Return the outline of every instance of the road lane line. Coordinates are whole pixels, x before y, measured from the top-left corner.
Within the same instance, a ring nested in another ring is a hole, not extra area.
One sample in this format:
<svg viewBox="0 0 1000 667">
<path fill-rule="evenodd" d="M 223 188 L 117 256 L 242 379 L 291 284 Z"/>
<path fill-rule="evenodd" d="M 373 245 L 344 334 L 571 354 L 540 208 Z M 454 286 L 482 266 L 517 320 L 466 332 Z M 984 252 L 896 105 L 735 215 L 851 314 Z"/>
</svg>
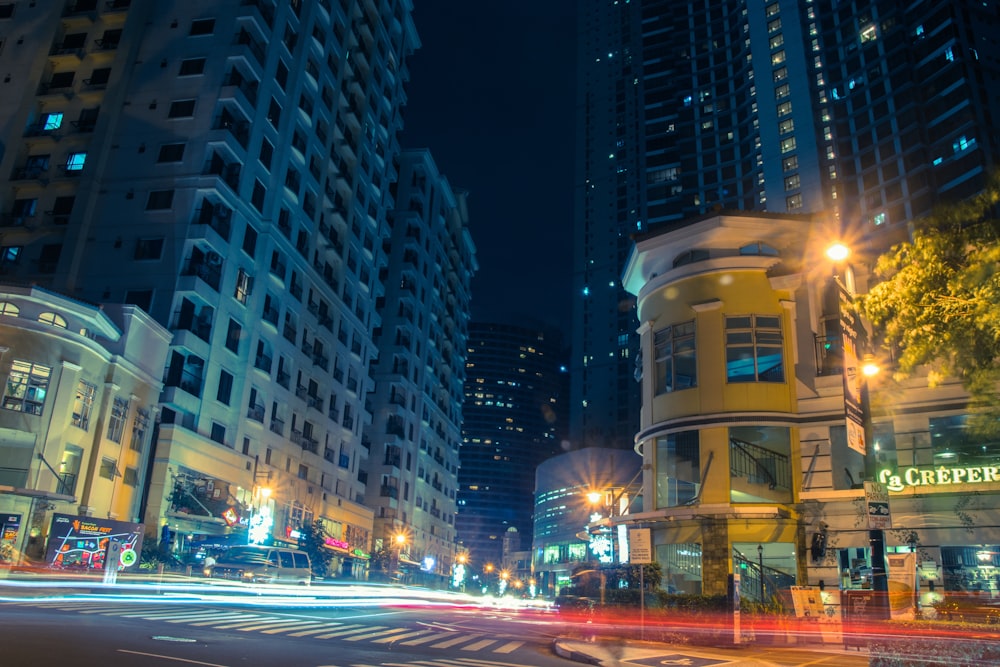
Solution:
<svg viewBox="0 0 1000 667">
<path fill-rule="evenodd" d="M 226 667 L 228 666 L 218 664 L 192 660 L 165 655 L 122 649 L 116 649 L 117 652 L 142 656 L 158 658 L 190 664 L 201 665 L 207 667 Z"/>
</svg>

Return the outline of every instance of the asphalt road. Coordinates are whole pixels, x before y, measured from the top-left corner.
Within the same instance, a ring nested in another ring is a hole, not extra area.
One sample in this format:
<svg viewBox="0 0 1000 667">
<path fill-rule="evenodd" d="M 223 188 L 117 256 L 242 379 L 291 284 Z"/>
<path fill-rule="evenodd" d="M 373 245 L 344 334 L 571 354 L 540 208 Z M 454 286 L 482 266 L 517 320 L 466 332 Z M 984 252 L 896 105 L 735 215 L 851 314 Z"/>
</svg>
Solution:
<svg viewBox="0 0 1000 667">
<path fill-rule="evenodd" d="M 315 667 L 428 667 L 564 667 L 572 663 L 552 653 L 552 629 L 546 622 L 518 621 L 516 615 L 499 612 L 416 608 L 399 610 L 379 608 L 350 610 L 243 608 L 201 604 L 169 604 L 157 601 L 93 600 L 66 599 L 46 601 L 25 599 L 0 603 L 0 663 L 7 667 L 30 667 L 53 664 L 81 667 L 114 665 L 118 667 L 203 665 L 210 667 L 262 666 Z"/>
</svg>

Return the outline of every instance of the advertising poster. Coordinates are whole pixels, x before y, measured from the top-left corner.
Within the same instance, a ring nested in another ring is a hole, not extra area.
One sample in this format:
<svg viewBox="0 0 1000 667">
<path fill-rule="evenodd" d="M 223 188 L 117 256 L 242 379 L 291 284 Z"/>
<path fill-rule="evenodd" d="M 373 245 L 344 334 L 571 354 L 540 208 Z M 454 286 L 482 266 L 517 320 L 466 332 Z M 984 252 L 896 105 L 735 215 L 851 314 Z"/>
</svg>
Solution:
<svg viewBox="0 0 1000 667">
<path fill-rule="evenodd" d="M 104 568 L 104 560 L 108 542 L 113 539 L 122 544 L 119 559 L 121 570 L 137 570 L 141 550 L 144 526 L 138 523 L 132 523 L 89 517 L 60 514 L 54 514 L 49 534 L 46 553 L 46 562 L 50 567 L 87 570 L 99 570 Z"/>
<path fill-rule="evenodd" d="M 866 455 L 866 437 L 864 427 L 864 417 L 861 394 L 862 390 L 861 364 L 859 354 L 859 323 L 855 314 L 851 297 L 842 288 L 840 305 L 843 354 L 843 378 L 846 419 L 847 443 L 849 448 L 863 455 Z"/>
<path fill-rule="evenodd" d="M 0 514 L 0 563 L 9 562 L 13 562 L 16 558 L 17 542 L 19 534 L 21 522 L 21 514 Z"/>
<path fill-rule="evenodd" d="M 890 612 L 892 620 L 915 618 L 916 553 L 912 553 L 886 554 L 886 561 L 888 572 L 888 581 Z"/>
</svg>

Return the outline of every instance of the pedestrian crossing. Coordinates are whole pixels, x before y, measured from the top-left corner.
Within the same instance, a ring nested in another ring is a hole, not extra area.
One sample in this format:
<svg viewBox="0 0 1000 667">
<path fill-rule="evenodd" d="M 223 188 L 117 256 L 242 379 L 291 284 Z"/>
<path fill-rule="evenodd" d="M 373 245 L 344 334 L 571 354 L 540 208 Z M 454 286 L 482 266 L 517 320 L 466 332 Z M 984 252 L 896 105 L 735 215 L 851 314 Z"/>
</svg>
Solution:
<svg viewBox="0 0 1000 667">
<path fill-rule="evenodd" d="M 510 654 L 525 645 L 526 641 L 512 640 L 507 637 L 489 637 L 480 632 L 458 632 L 436 627 L 417 628 L 410 626 L 395 627 L 352 623 L 322 619 L 303 619 L 263 612 L 227 612 L 219 610 L 171 609 L 163 605 L 113 604 L 97 601 L 25 601 L 18 604 L 66 612 L 178 624 L 210 629 L 226 630 L 320 640 L 335 640 L 397 646 L 420 646 L 436 649 L 456 649 L 473 653 L 484 652 L 502 655 Z M 465 667 L 487 667 L 470 663 Z M 427 663 L 427 667 L 433 667 L 433 663 Z"/>
</svg>

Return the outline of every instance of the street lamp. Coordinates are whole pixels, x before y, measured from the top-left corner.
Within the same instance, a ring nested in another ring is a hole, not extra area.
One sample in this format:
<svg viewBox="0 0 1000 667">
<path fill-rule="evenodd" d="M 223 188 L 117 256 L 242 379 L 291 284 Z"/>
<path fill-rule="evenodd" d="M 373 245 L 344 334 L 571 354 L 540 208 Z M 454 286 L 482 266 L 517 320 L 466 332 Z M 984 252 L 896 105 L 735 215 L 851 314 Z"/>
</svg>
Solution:
<svg viewBox="0 0 1000 667">
<path fill-rule="evenodd" d="M 758 556 L 759 577 L 760 589 L 760 598 L 761 602 L 765 601 L 766 593 L 763 563 L 763 546 L 759 544 L 757 548 Z"/>
<path fill-rule="evenodd" d="M 848 447 L 862 454 L 864 462 L 864 480 L 866 499 L 877 494 L 876 475 L 877 461 L 874 449 L 869 389 L 869 379 L 879 372 L 879 367 L 869 350 L 866 332 L 854 307 L 856 293 L 853 269 L 846 261 L 850 255 L 849 247 L 841 243 L 835 243 L 827 248 L 826 255 L 843 269 L 843 280 L 836 274 L 833 279 L 839 290 L 841 339 L 843 344 L 844 397 Z M 877 607 L 887 619 L 889 613 L 884 526 L 875 522 L 888 521 L 888 517 L 873 519 L 870 510 L 868 514 L 872 577 L 872 588 L 879 598 Z"/>
<path fill-rule="evenodd" d="M 396 546 L 396 565 L 395 569 L 399 574 L 400 583 L 402 583 L 401 556 L 402 550 L 408 540 L 404 533 L 398 533 L 394 536 L 393 540 Z"/>
</svg>

